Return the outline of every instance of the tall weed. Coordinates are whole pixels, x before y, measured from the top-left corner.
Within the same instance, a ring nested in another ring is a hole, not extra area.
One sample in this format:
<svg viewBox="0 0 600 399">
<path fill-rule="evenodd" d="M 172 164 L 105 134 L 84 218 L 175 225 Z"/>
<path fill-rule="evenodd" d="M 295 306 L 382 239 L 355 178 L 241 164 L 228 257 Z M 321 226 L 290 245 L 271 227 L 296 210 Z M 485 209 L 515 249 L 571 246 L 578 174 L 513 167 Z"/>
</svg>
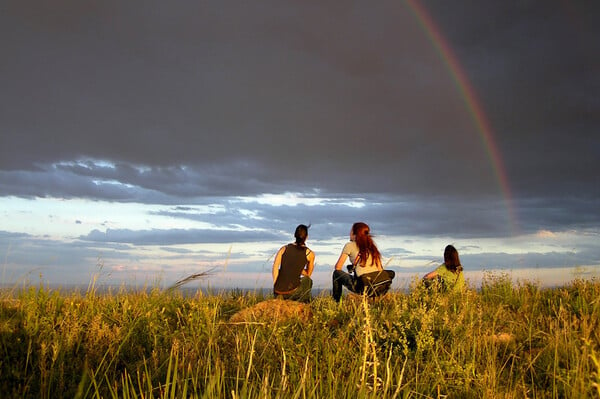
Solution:
<svg viewBox="0 0 600 399">
<path fill-rule="evenodd" d="M 488 275 L 479 291 L 446 294 L 427 290 L 415 280 L 408 293 L 394 292 L 375 300 L 349 295 L 339 304 L 327 297 L 316 297 L 310 305 L 312 319 L 270 319 L 232 324 L 230 317 L 267 299 L 260 293 L 227 292 L 185 297 L 176 290 L 164 291 L 156 289 L 99 294 L 94 288 L 84 293 L 54 291 L 39 285 L 3 293 L 0 299 L 0 390 L 2 397 L 151 398 L 266 398 L 355 398 L 488 397 L 493 398 L 600 397 L 600 281 L 577 279 L 562 287 L 547 289 L 525 281 L 514 284 L 504 275 Z"/>
</svg>

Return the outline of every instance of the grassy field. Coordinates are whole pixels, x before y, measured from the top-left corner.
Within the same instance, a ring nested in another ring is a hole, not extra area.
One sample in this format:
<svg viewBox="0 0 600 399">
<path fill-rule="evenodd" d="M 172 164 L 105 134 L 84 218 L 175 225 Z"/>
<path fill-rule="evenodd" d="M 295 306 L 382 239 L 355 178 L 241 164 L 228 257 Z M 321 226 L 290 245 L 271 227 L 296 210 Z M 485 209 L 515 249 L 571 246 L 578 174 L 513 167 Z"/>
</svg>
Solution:
<svg viewBox="0 0 600 399">
<path fill-rule="evenodd" d="M 280 316 L 268 311 L 248 317 L 248 310 L 271 299 L 262 295 L 234 292 L 189 297 L 156 289 L 143 292 L 96 293 L 93 287 L 81 294 L 32 287 L 4 292 L 0 299 L 0 397 L 5 398 L 180 398 L 184 397 L 233 398 L 600 398 L 600 280 L 575 280 L 560 288 L 544 289 L 530 283 L 513 284 L 505 275 L 487 276 L 480 289 L 455 296 L 428 292 L 415 281 L 409 293 L 394 292 L 374 301 L 347 295 L 339 305 L 327 297 L 318 297 L 309 305 L 285 304 L 301 311 L 297 316 Z"/>
</svg>

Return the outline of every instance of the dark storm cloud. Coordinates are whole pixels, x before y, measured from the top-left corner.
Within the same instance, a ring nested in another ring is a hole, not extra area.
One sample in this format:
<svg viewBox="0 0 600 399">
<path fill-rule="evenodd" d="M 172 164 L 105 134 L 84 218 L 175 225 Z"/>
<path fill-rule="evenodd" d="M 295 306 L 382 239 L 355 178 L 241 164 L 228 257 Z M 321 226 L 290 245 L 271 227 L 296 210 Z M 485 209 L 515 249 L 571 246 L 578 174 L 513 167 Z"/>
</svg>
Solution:
<svg viewBox="0 0 600 399">
<path fill-rule="evenodd" d="M 259 168 L 254 168 L 246 164 L 232 164 L 212 167 L 192 168 L 181 166 L 170 166 L 142 167 L 124 163 L 105 165 L 98 161 L 83 160 L 75 162 L 63 162 L 51 165 L 37 165 L 36 170 L 0 171 L 0 195 L 11 195 L 27 197 L 40 196 L 65 197 L 78 197 L 126 202 L 161 203 L 180 203 L 190 197 L 224 195 L 229 194 L 233 191 L 239 191 L 249 195 L 264 192 L 280 191 L 283 187 L 256 180 L 254 174 Z"/>
<path fill-rule="evenodd" d="M 157 215 L 191 220 L 209 223 L 224 227 L 233 228 L 241 226 L 274 231 L 292 232 L 297 224 L 312 224 L 311 232 L 328 229 L 327 235 L 347 235 L 350 224 L 363 213 L 369 213 L 369 209 L 357 208 L 348 204 L 349 201 L 356 201 L 356 199 L 348 198 L 346 203 L 342 198 L 325 200 L 317 205 L 296 204 L 275 206 L 267 203 L 249 202 L 238 200 L 234 201 L 226 199 L 215 198 L 216 202 L 222 205 L 222 209 L 212 212 L 183 211 L 179 209 L 168 210 L 156 212 Z"/>
<path fill-rule="evenodd" d="M 377 235 L 409 235 L 430 236 L 443 234 L 461 237 L 481 237 L 502 235 L 510 228 L 506 206 L 502 201 L 492 202 L 464 201 L 456 204 L 443 196 L 420 201 L 413 199 L 380 196 L 368 196 L 361 199 L 353 198 L 326 200 L 317 205 L 298 204 L 293 206 L 235 202 L 226 204 L 220 212 L 206 213 L 174 211 L 167 210 L 156 213 L 164 216 L 194 220 L 231 228 L 239 225 L 274 231 L 292 231 L 298 223 L 312 224 L 311 233 L 314 237 L 346 236 L 352 224 L 358 221 L 367 221 Z M 504 219 L 504 223 L 497 222 Z"/>
<path fill-rule="evenodd" d="M 406 3 L 394 1 L 332 4 L 275 1 L 247 2 L 82 2 L 66 0 L 50 3 L 6 1 L 0 14 L 0 45 L 4 50 L 0 69 L 0 195 L 74 197 L 163 204 L 198 203 L 205 196 L 221 197 L 292 191 L 350 198 L 372 194 L 382 203 L 356 212 L 348 208 L 258 208 L 264 218 L 252 220 L 254 226 L 299 219 L 333 223 L 336 235 L 359 214 L 380 223 L 382 232 L 421 234 L 505 234 L 505 213 L 496 168 L 447 68 Z M 600 94 L 599 2 L 462 2 L 427 1 L 420 3 L 428 10 L 461 63 L 488 116 L 524 230 L 597 225 L 599 204 L 600 136 Z M 225 226 L 234 225 L 239 213 L 222 215 Z"/>
<path fill-rule="evenodd" d="M 599 168 L 600 141 L 597 136 L 600 125 L 600 76 L 597 72 L 600 64 L 600 29 L 596 21 L 600 13 L 600 3 L 583 1 L 566 2 L 558 1 L 494 2 L 464 1 L 462 8 L 448 2 L 428 2 L 434 18 L 440 24 L 476 89 L 488 114 L 513 187 L 517 194 L 530 196 L 549 195 L 557 196 L 575 192 L 584 197 L 598 199 L 600 183 L 596 172 Z M 460 18 L 469 23 L 456 23 Z"/>
<path fill-rule="evenodd" d="M 396 191 L 400 183 L 412 190 L 417 189 L 423 176 L 436 176 L 436 168 L 426 162 L 463 147 L 471 148 L 445 167 L 488 189 L 489 168 L 465 168 L 463 162 L 486 163 L 473 128 L 442 66 L 405 6 L 394 4 L 325 7 L 314 5 L 270 3 L 226 7 L 219 2 L 198 5 L 189 1 L 166 6 L 159 2 L 138 7 L 116 3 L 101 4 L 90 8 L 68 2 L 51 9 L 41 4 L 9 4 L 6 8 L 2 39 L 8 52 L 2 70 L 6 86 L 1 98 L 3 127 L 1 163 L 6 170 L 20 170 L 88 157 L 135 165 L 162 166 L 186 165 L 209 177 L 220 178 L 221 165 L 242 164 L 253 171 L 252 183 L 315 185 L 333 190 Z M 362 172 L 373 174 L 354 189 L 356 172 L 350 169 L 353 160 L 360 160 Z M 408 169 L 418 167 L 420 173 L 397 176 L 400 181 L 389 179 L 389 168 Z M 224 183 L 232 194 L 248 193 L 248 187 Z M 219 183 L 208 186 L 219 194 Z M 206 170 L 208 164 L 217 171 Z"/>
<path fill-rule="evenodd" d="M 565 228 L 586 230 L 587 229 L 597 228 L 600 224 L 600 199 L 594 196 L 594 187 L 589 187 L 581 193 L 574 194 L 572 193 L 564 193 L 563 196 L 546 198 L 532 198 L 520 201 L 518 213 L 523 231 L 527 232 L 531 232 L 537 229 L 546 229 L 551 230 L 560 226 Z"/>
<path fill-rule="evenodd" d="M 26 234 L 17 234 L 0 231 L 0 246 L 5 249 L 4 260 L 2 284 L 27 282 L 50 279 L 56 279 L 52 282 L 61 282 L 55 276 L 68 276 L 70 282 L 76 281 L 87 282 L 98 268 L 101 261 L 129 257 L 124 251 L 129 248 L 122 246 L 116 246 L 112 248 L 108 245 L 101 249 L 79 242 L 66 243 L 58 240 L 44 239 Z"/>
<path fill-rule="evenodd" d="M 94 242 L 105 243 L 109 242 L 116 243 L 125 243 L 137 245 L 163 245 L 186 244 L 209 243 L 250 242 L 255 241 L 275 240 L 282 239 L 280 235 L 269 232 L 259 231 L 241 231 L 206 229 L 207 230 L 197 229 L 175 229 L 163 230 L 159 229 L 145 230 L 113 229 L 108 229 L 104 232 L 95 229 L 88 234 L 80 237 L 81 240 Z"/>
<path fill-rule="evenodd" d="M 540 229 L 553 230 L 559 227 L 567 229 L 590 229 L 600 224 L 600 214 L 596 211 L 598 202 L 585 198 L 573 198 L 531 199 L 523 202 L 514 210 L 516 221 L 510 219 L 508 204 L 499 198 L 478 198 L 453 201 L 451 197 L 433 196 L 426 198 L 383 196 L 344 197 L 339 196 L 321 200 L 313 205 L 292 202 L 287 205 L 275 206 L 271 204 L 222 198 L 212 198 L 203 203 L 204 207 L 212 203 L 214 209 L 209 212 L 192 208 L 175 207 L 153 213 L 161 216 L 184 219 L 213 224 L 222 228 L 234 229 L 240 226 L 268 231 L 291 232 L 298 223 L 312 224 L 311 235 L 316 238 L 335 237 L 346 237 L 353 222 L 364 221 L 370 224 L 375 234 L 383 235 L 430 236 L 448 235 L 459 238 L 490 237 L 521 233 L 534 233 Z M 575 204 L 578 212 L 570 211 L 570 204 Z M 315 198 L 308 196 L 307 200 Z"/>
</svg>

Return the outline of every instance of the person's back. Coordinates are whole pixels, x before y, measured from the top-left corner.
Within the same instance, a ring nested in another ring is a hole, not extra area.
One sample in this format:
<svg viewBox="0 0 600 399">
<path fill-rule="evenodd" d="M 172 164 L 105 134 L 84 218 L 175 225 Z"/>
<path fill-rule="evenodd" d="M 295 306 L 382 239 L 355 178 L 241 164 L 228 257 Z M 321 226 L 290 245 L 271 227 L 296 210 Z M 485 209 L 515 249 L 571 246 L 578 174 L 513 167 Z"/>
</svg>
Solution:
<svg viewBox="0 0 600 399">
<path fill-rule="evenodd" d="M 383 269 L 381 267 L 381 262 L 379 259 L 375 259 L 369 252 L 366 258 L 363 262 L 359 255 L 360 250 L 358 246 L 355 241 L 348 241 L 345 245 L 342 250 L 342 254 L 347 254 L 351 264 L 354 266 L 354 270 L 357 277 L 361 276 L 361 275 L 378 271 Z"/>
<path fill-rule="evenodd" d="M 288 244 L 285 249 L 281 257 L 281 265 L 278 277 L 274 285 L 275 292 L 282 294 L 287 294 L 293 292 L 300 284 L 301 274 L 307 263 L 308 262 L 307 257 L 311 250 L 306 247 L 295 244 Z"/>
<path fill-rule="evenodd" d="M 463 272 L 461 271 L 454 272 L 448 269 L 444 263 L 436 269 L 439 278 L 444 290 L 449 291 L 459 291 L 464 289 L 465 285 L 465 281 Z"/>
<path fill-rule="evenodd" d="M 380 253 L 370 234 L 370 227 L 365 223 L 361 222 L 357 222 L 353 224 L 349 234 L 350 241 L 346 243 L 334 267 L 332 278 L 332 293 L 333 299 L 337 302 L 341 301 L 342 291 L 344 286 L 350 291 L 354 293 L 365 293 L 370 297 L 384 295 L 389 289 L 395 274 L 392 270 L 383 270 Z M 347 273 L 342 269 L 347 259 L 350 259 L 351 264 L 354 274 Z"/>
<path fill-rule="evenodd" d="M 311 301 L 312 280 L 310 277 L 314 269 L 315 255 L 305 244 L 308 234 L 308 226 L 304 225 L 298 225 L 294 233 L 295 243 L 289 244 L 280 248 L 275 257 L 272 270 L 273 282 L 274 286 L 273 291 L 275 296 L 279 298 L 303 301 Z"/>
<path fill-rule="evenodd" d="M 459 291 L 464 289 L 466 285 L 463 272 L 463 268 L 461 264 L 458 252 L 453 245 L 447 245 L 444 251 L 444 263 L 435 270 L 425 275 L 423 279 L 427 286 L 435 286 L 437 280 L 439 288 L 445 291 Z"/>
</svg>

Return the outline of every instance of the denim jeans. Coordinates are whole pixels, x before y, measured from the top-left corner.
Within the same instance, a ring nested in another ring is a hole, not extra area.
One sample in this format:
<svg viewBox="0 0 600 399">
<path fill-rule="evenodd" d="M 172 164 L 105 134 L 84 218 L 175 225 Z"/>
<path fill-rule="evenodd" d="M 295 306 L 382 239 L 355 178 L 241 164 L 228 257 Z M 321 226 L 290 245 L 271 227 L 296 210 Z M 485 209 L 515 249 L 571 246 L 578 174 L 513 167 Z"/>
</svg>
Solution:
<svg viewBox="0 0 600 399">
<path fill-rule="evenodd" d="M 335 301 L 338 302 L 340 301 L 342 294 L 342 287 L 344 286 L 350 290 L 351 292 L 358 293 L 360 292 L 359 281 L 352 275 L 342 270 L 334 270 L 332 278 L 333 285 L 332 294 Z"/>
<path fill-rule="evenodd" d="M 340 301 L 342 294 L 342 288 L 343 286 L 347 287 L 350 291 L 354 293 L 361 294 L 364 288 L 360 280 L 353 275 L 341 270 L 334 270 L 332 279 L 333 281 L 333 287 L 332 294 L 335 301 L 338 302 Z M 386 271 L 392 280 L 395 276 L 395 272 L 391 270 L 386 270 Z"/>
</svg>

